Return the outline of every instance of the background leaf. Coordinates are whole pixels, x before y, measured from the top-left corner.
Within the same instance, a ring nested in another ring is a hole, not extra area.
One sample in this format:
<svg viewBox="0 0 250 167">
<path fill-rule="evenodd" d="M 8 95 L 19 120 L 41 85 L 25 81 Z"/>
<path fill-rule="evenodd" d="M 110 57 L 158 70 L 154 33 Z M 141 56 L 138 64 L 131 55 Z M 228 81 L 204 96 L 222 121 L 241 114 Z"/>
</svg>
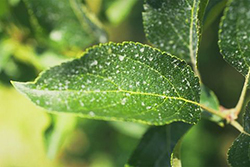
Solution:
<svg viewBox="0 0 250 167">
<path fill-rule="evenodd" d="M 130 122 L 120 122 L 110 121 L 109 124 L 110 125 L 115 129 L 121 133 L 128 136 L 139 139 L 144 134 L 148 127 L 149 126 L 141 124 Z"/>
<path fill-rule="evenodd" d="M 190 123 L 195 123 L 199 120 L 200 114 L 200 108 L 196 105 L 199 101 L 199 82 L 190 68 L 186 63 L 176 58 L 161 52 L 146 45 L 131 42 L 120 44 L 111 43 L 97 46 L 87 51 L 82 57 L 47 70 L 33 83 L 14 83 L 15 87 L 38 105 L 43 107 L 48 110 L 75 113 L 83 117 L 95 119 L 132 121 L 154 125 L 160 125 L 176 121 L 182 121 Z"/>
<path fill-rule="evenodd" d="M 204 29 L 207 29 L 218 17 L 222 12 L 226 5 L 227 1 L 228 0 L 209 0 L 209 2 L 208 2 L 204 16 L 203 22 L 204 26 Z"/>
<path fill-rule="evenodd" d="M 171 155 L 176 145 L 180 139 L 187 131 L 191 126 L 191 125 L 185 123 L 179 122 L 178 122 L 168 125 L 157 127 L 151 127 L 145 134 L 140 142 L 138 146 L 130 158 L 130 159 L 127 165 L 127 166 L 146 167 L 144 166 L 159 167 L 166 166 L 170 167 L 171 165 Z"/>
<path fill-rule="evenodd" d="M 132 9 L 134 5 L 137 1 L 135 0 L 125 0 L 127 1 L 121 0 L 115 0 L 106 11 L 106 13 L 107 17 L 112 24 L 117 25 L 119 24 L 128 16 Z"/>
<path fill-rule="evenodd" d="M 145 11 L 143 14 L 144 26 L 145 32 L 148 39 L 153 45 L 169 53 L 179 57 L 188 61 L 192 61 L 195 66 L 196 63 L 196 56 L 198 51 L 199 35 L 199 25 L 200 25 L 198 17 L 199 3 L 201 2 L 198 0 L 179 0 L 175 1 L 165 0 L 146 0 L 144 5 Z M 204 3 L 201 4 L 205 7 Z"/>
<path fill-rule="evenodd" d="M 228 3 L 227 7 L 225 10 L 224 16 L 221 22 L 220 28 L 219 39 L 219 45 L 224 58 L 227 62 L 235 68 L 242 74 L 245 76 L 247 75 L 249 69 L 250 59 L 250 46 L 249 48 L 250 40 L 250 4 L 248 1 L 244 0 L 230 0 Z"/>
<path fill-rule="evenodd" d="M 50 159 L 54 159 L 61 148 L 64 142 L 65 142 L 65 138 L 67 138 L 69 134 L 71 134 L 74 130 L 76 126 L 77 120 L 78 119 L 74 116 L 67 114 L 63 115 L 51 115 L 51 119 L 52 119 L 50 127 L 46 130 L 44 135 L 45 139 L 46 146 L 47 150 L 47 155 Z"/>
<path fill-rule="evenodd" d="M 204 85 L 202 83 L 201 88 L 201 94 L 200 103 L 209 108 L 211 108 L 217 111 L 221 110 L 220 109 L 220 105 L 218 100 L 216 96 L 213 91 L 212 91 Z M 217 123 L 218 125 L 223 126 L 224 126 L 224 120 L 220 117 L 216 115 L 212 114 L 207 111 L 203 110 L 202 115 L 203 119 L 204 118 L 210 119 L 209 120 Z"/>
<path fill-rule="evenodd" d="M 39 39 L 43 41 L 44 44 L 48 44 L 48 40 L 51 47 L 64 51 L 68 49 L 74 50 L 78 49 L 82 49 L 94 43 L 106 42 L 107 38 L 105 32 L 101 28 L 100 24 L 89 14 L 87 10 L 79 0 L 56 0 L 52 1 L 48 0 L 25 0 L 26 5 L 29 10 L 29 14 L 31 15 L 31 21 Z"/>
</svg>

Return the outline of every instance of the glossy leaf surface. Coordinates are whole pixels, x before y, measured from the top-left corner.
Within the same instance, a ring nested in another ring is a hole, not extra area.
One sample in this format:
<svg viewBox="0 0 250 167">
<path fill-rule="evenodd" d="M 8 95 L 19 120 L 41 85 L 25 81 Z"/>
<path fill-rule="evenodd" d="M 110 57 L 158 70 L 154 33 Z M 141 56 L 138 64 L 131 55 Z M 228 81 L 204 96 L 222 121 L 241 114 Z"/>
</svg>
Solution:
<svg viewBox="0 0 250 167">
<path fill-rule="evenodd" d="M 197 105 L 199 101 L 200 91 L 199 83 L 191 69 L 186 63 L 172 56 L 166 54 L 149 46 L 131 42 L 120 44 L 111 43 L 97 46 L 88 50 L 82 57 L 47 70 L 40 75 L 34 83 L 14 83 L 15 87 L 38 105 L 50 111 L 55 111 L 75 113 L 81 116 L 96 119 L 134 121 L 154 125 L 160 125 L 176 121 L 182 121 L 190 123 L 195 123 L 199 120 L 200 114 L 200 109 Z"/>
<path fill-rule="evenodd" d="M 228 161 L 231 165 L 233 167 L 249 167 L 250 165 L 250 138 L 249 134 L 247 134 L 241 133 L 234 142 L 230 149 L 228 153 Z M 245 132 L 250 133 L 250 103 L 247 104 L 246 110 L 243 117 L 243 127 Z"/>
<path fill-rule="evenodd" d="M 196 65 L 196 57 L 198 49 L 199 37 L 198 33 L 199 29 L 198 25 L 199 20 L 198 18 L 199 0 L 174 0 L 176 1 L 168 0 L 146 0 L 144 5 L 145 11 L 143 14 L 144 26 L 145 32 L 148 39 L 151 43 L 162 50 L 186 60 L 189 61 L 191 60 Z"/>
<path fill-rule="evenodd" d="M 224 16 L 221 23 L 220 29 L 219 40 L 220 38 L 219 44 L 221 51 L 225 60 L 236 69 L 245 76 L 247 75 L 250 65 L 249 67 L 250 61 L 250 5 L 249 1 L 245 0 L 230 0 L 226 9 L 225 10 Z"/>
<path fill-rule="evenodd" d="M 180 139 L 187 131 L 191 126 L 191 125 L 184 123 L 180 122 L 176 122 L 171 124 L 163 126 L 157 127 L 151 127 L 145 134 L 140 142 L 138 146 L 132 155 L 127 165 L 128 166 L 142 167 L 146 166 L 157 167 L 163 167 L 161 166 L 170 167 L 171 165 L 171 158 L 172 152 L 173 152 L 176 145 Z"/>
</svg>

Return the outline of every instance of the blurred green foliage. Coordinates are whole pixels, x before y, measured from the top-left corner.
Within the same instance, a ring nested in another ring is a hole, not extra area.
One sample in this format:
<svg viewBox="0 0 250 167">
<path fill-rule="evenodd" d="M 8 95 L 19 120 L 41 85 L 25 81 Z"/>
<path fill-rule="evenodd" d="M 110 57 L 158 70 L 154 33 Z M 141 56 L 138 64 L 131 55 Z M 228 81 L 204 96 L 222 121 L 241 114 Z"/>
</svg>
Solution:
<svg viewBox="0 0 250 167">
<path fill-rule="evenodd" d="M 92 167 L 105 166 L 110 167 L 123 166 L 127 161 L 138 143 L 141 136 L 145 131 L 147 127 L 136 124 L 87 120 L 78 118 L 71 130 L 65 134 L 63 140 L 55 140 L 60 146 L 54 155 L 54 159 L 50 159 L 47 155 L 49 138 L 44 137 L 49 128 L 53 128 L 53 120 L 58 119 L 35 106 L 14 90 L 10 85 L 10 80 L 23 81 L 33 80 L 41 70 L 71 58 L 80 56 L 85 48 L 99 42 L 105 42 L 109 37 L 109 41 L 120 42 L 126 40 L 147 43 L 143 30 L 141 13 L 143 9 L 143 0 L 133 1 L 123 7 L 124 0 L 65 0 L 61 1 L 72 5 L 82 3 L 81 5 L 77 5 L 74 12 L 68 5 L 64 6 L 67 10 L 61 10 L 59 6 L 55 6 L 60 11 L 54 13 L 60 15 L 61 19 L 51 18 L 54 23 L 50 25 L 43 19 L 50 16 L 50 11 L 42 11 L 40 17 L 35 6 L 29 6 L 30 0 L 0 0 L 0 166 L 31 166 L 88 166 Z M 219 12 L 214 14 L 208 13 L 207 15 L 210 19 L 210 23 L 206 27 L 201 43 L 201 48 L 199 54 L 198 66 L 202 77 L 203 83 L 215 92 L 221 104 L 229 108 L 234 107 L 238 99 L 243 83 L 243 77 L 223 60 L 218 50 L 218 26 L 224 1 L 217 7 Z M 223 129 L 214 123 L 203 121 L 198 124 L 185 136 L 182 150 L 183 166 L 226 166 L 226 154 L 227 150 L 237 135 L 236 131 L 229 127 Z M 65 131 L 53 131 L 49 136 L 62 135 Z M 65 37 L 60 33 L 61 28 L 70 34 Z M 79 15 L 83 17 L 84 23 L 79 23 Z M 75 26 L 73 31 L 68 32 L 71 26 Z M 95 27 L 93 33 L 86 29 L 91 29 Z M 66 40 L 58 42 L 59 37 Z M 90 34 L 92 39 L 86 39 Z M 48 5 L 46 0 L 43 5 Z M 51 4 L 51 10 L 55 7 Z M 122 10 L 118 6 L 123 6 Z"/>
</svg>

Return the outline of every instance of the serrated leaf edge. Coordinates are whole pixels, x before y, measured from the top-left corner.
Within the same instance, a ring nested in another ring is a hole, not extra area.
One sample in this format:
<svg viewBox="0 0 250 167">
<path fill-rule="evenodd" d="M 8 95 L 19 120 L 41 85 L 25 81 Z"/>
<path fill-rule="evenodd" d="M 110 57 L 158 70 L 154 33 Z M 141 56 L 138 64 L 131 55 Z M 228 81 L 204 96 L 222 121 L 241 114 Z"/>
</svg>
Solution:
<svg viewBox="0 0 250 167">
<path fill-rule="evenodd" d="M 142 44 L 138 42 L 124 41 L 126 42 L 118 43 L 110 42 L 106 43 L 102 43 L 98 45 L 95 45 L 91 47 L 86 49 L 79 58 L 78 58 L 64 62 L 58 65 L 51 67 L 46 70 L 42 71 L 34 81 L 28 82 L 22 83 L 24 82 L 10 81 L 15 88 L 22 94 L 31 101 L 31 100 L 22 90 L 22 88 L 27 89 L 24 85 L 35 84 L 37 81 L 43 74 L 51 69 L 55 68 L 67 63 L 76 61 L 80 60 L 83 56 L 87 55 L 90 51 L 96 48 L 100 47 L 114 44 L 118 46 L 122 46 L 126 44 L 130 44 L 139 45 L 143 47 L 148 47 L 163 54 L 179 60 L 179 61 L 184 62 L 187 66 L 185 67 L 189 68 L 190 72 L 193 73 L 195 79 L 199 80 L 197 76 L 194 73 L 190 66 L 183 60 L 177 57 L 162 51 L 156 48 L 150 46 L 146 44 Z M 134 119 L 128 119 L 126 120 L 122 118 L 111 117 L 107 117 L 97 116 L 93 117 L 86 114 L 76 113 L 69 113 L 81 117 L 86 118 L 99 120 L 114 121 L 120 121 L 127 122 L 130 120 L 131 122 L 135 122 L 150 125 L 158 125 L 156 126 L 168 124 L 174 122 L 181 121 L 185 123 L 191 124 L 195 124 L 200 120 L 200 116 L 196 122 L 187 121 L 183 119 L 172 119 L 171 121 L 167 121 L 163 123 L 156 122 L 152 122 Z M 200 103 L 198 102 L 179 97 L 168 97 L 164 95 L 148 93 L 143 93 L 144 95 L 148 95 L 160 97 L 175 99 L 190 103 L 200 107 Z M 135 92 L 131 91 L 121 90 L 122 91 L 127 92 L 132 94 L 141 93 L 143 92 Z M 47 112 L 56 114 L 60 114 L 62 112 L 54 111 L 47 111 Z M 117 93 L 117 90 L 113 91 Z M 41 108 L 43 108 L 37 105 L 35 105 Z"/>
</svg>

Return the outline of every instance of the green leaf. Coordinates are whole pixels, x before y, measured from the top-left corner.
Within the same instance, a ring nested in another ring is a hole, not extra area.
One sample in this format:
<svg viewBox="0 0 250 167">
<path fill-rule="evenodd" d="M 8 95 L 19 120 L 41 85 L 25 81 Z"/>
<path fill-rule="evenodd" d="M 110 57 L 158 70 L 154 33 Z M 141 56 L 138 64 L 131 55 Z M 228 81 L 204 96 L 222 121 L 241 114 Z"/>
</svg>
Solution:
<svg viewBox="0 0 250 167">
<path fill-rule="evenodd" d="M 221 110 L 220 109 L 220 105 L 216 95 L 215 95 L 213 91 L 212 91 L 204 85 L 201 85 L 201 92 L 200 103 L 205 106 L 209 108 L 211 108 L 217 111 Z M 209 120 L 217 123 L 218 125 L 223 126 L 224 126 L 223 119 L 220 117 L 216 115 L 212 114 L 207 111 L 203 110 L 202 115 L 203 119 L 204 118 L 210 119 Z"/>
<path fill-rule="evenodd" d="M 25 2 L 31 16 L 31 20 L 35 29 L 37 33 L 38 38 L 42 40 L 46 45 L 49 41 L 50 46 L 63 50 L 70 49 L 74 49 L 77 47 L 80 49 L 84 48 L 94 43 L 102 42 L 106 42 L 106 35 L 102 29 L 97 21 L 92 18 L 94 17 L 89 15 L 87 10 L 79 0 L 25 0 Z"/>
<path fill-rule="evenodd" d="M 250 4 L 248 1 L 244 0 L 230 0 L 227 5 L 227 7 L 225 10 L 224 16 L 221 22 L 220 28 L 219 39 L 219 45 L 223 56 L 226 61 L 235 68 L 241 73 L 245 76 L 247 75 L 250 65 L 249 67 L 250 61 L 250 27 Z"/>
<path fill-rule="evenodd" d="M 181 147 L 183 139 L 183 136 L 176 144 L 173 151 L 172 150 L 171 159 L 171 166 L 174 167 L 180 167 L 182 166 L 181 157 Z"/>
<path fill-rule="evenodd" d="M 242 133 L 234 142 L 230 149 L 228 153 L 228 161 L 231 165 L 233 167 L 249 167 L 250 165 L 250 155 L 249 157 L 250 151 L 250 136 L 247 135 Z"/>
<path fill-rule="evenodd" d="M 52 121 L 50 127 L 46 130 L 44 135 L 45 139 L 46 146 L 47 150 L 47 155 L 50 159 L 54 159 L 57 155 L 63 144 L 63 143 L 68 136 L 75 128 L 77 121 L 77 117 L 71 115 L 65 114 L 63 115 L 51 115 Z"/>
<path fill-rule="evenodd" d="M 97 46 L 87 50 L 81 58 L 59 65 L 44 72 L 32 83 L 22 83 L 14 82 L 15 87 L 29 98 L 36 104 L 48 110 L 62 112 L 75 113 L 83 117 L 95 119 L 133 121 L 153 125 L 161 125 L 175 121 L 183 121 L 189 123 L 195 123 L 200 119 L 199 95 L 200 90 L 198 78 L 194 74 L 189 66 L 183 61 L 153 48 L 149 46 L 131 42 L 126 42 L 121 44 L 110 43 Z"/>
<path fill-rule="evenodd" d="M 116 25 L 120 24 L 123 20 L 127 18 L 127 17 L 131 11 L 134 5 L 136 4 L 137 0 L 125 0 L 127 1 L 121 0 L 115 0 L 106 11 L 106 13 L 107 17 L 112 24 Z"/>
<path fill-rule="evenodd" d="M 134 138 L 138 138 L 139 139 L 144 134 L 148 127 L 149 126 L 141 124 L 129 122 L 120 122 L 110 121 L 109 124 L 115 129 L 119 132 L 123 134 Z"/>
<path fill-rule="evenodd" d="M 175 1 L 171 0 L 146 0 L 144 5 L 145 11 L 143 14 L 144 26 L 146 35 L 149 41 L 155 46 L 169 53 L 174 55 L 191 62 L 196 66 L 196 58 L 198 50 L 200 23 L 199 24 L 198 14 L 200 14 L 201 19 L 203 14 L 199 12 L 199 0 L 179 0 Z M 207 3 L 202 3 L 202 6 L 205 7 Z"/>
<path fill-rule="evenodd" d="M 1 40 L 0 43 L 1 56 L 0 57 L 0 72 L 6 67 L 9 62 L 12 55 L 14 51 L 12 50 L 14 50 L 14 46 L 9 43 L 11 42 L 7 42 L 10 40 Z"/>
<path fill-rule="evenodd" d="M 173 152 L 176 145 L 180 139 L 188 130 L 191 126 L 191 125 L 185 123 L 179 122 L 178 122 L 168 125 L 157 127 L 151 127 L 145 134 L 140 142 L 138 146 L 130 158 L 128 163 L 127 166 L 146 167 L 144 166 L 157 167 L 170 167 L 171 165 L 171 158 L 172 152 Z"/>
<path fill-rule="evenodd" d="M 9 6 L 7 0 L 1 0 L 0 3 L 0 17 L 1 19 L 7 14 L 9 10 Z"/>
<path fill-rule="evenodd" d="M 234 142 L 232 146 L 230 148 L 228 154 L 228 161 L 231 165 L 233 167 L 249 167 L 250 165 L 250 135 L 249 137 L 250 129 L 250 103 L 247 104 L 246 110 L 243 116 L 243 125 L 244 131 L 248 133 L 249 134 L 241 133 Z"/>
<path fill-rule="evenodd" d="M 227 1 L 228 0 L 210 0 L 207 6 L 206 11 L 204 17 L 203 23 L 204 25 L 204 29 L 208 28 L 222 12 L 226 5 Z"/>
<path fill-rule="evenodd" d="M 243 115 L 243 125 L 244 131 L 247 131 L 245 132 L 250 133 L 250 103 L 248 103 L 248 105 L 246 107 L 245 113 Z"/>
</svg>

